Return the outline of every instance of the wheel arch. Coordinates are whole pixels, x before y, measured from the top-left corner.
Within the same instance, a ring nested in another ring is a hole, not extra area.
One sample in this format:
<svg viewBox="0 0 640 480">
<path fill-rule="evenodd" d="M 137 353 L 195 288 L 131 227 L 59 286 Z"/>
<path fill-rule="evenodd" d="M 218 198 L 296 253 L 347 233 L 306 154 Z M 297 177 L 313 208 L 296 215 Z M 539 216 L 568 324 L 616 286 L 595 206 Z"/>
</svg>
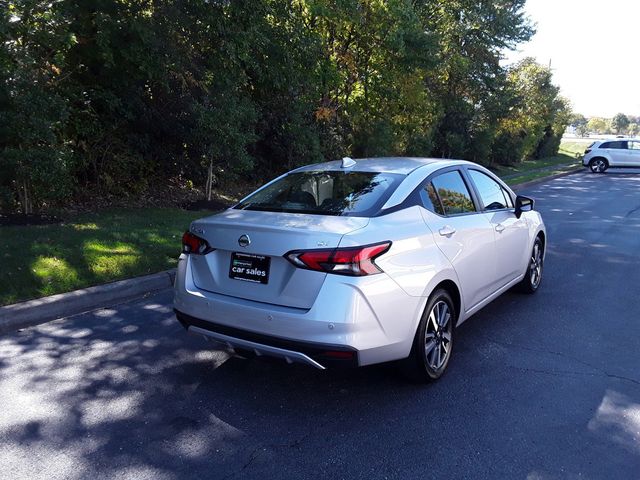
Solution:
<svg viewBox="0 0 640 480">
<path fill-rule="evenodd" d="M 547 239 L 546 232 L 542 229 L 540 229 L 536 234 L 534 238 L 534 243 L 537 238 L 541 238 L 540 239 L 542 243 L 543 253 L 543 259 L 545 258 L 546 254 L 547 243 Z"/>
<path fill-rule="evenodd" d="M 463 306 L 462 301 L 461 293 L 458 286 L 454 281 L 450 279 L 440 281 L 432 290 L 432 293 L 439 289 L 445 290 L 451 297 L 453 301 L 457 316 L 456 321 L 456 326 L 459 324 L 461 316 L 461 311 Z"/>
</svg>

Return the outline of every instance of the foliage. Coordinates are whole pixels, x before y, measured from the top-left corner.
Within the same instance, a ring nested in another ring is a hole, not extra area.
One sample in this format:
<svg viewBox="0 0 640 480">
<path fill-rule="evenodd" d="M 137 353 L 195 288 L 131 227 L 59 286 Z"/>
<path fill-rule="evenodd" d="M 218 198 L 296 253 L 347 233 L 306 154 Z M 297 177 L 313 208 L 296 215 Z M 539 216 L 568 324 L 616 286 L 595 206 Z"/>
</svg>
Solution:
<svg viewBox="0 0 640 480">
<path fill-rule="evenodd" d="M 593 117 L 588 120 L 587 128 L 590 133 L 601 134 L 607 134 L 611 133 L 610 126 L 610 122 L 606 119 L 599 117 Z"/>
<path fill-rule="evenodd" d="M 618 133 L 622 133 L 626 130 L 629 125 L 630 121 L 626 115 L 622 113 L 618 113 L 612 118 L 611 123 L 611 127 L 614 132 Z"/>
<path fill-rule="evenodd" d="M 589 133 L 601 135 L 613 134 L 613 133 L 622 135 L 637 136 L 640 132 L 640 117 L 618 113 L 612 118 L 592 117 L 588 119 L 586 126 L 586 131 Z"/>
<path fill-rule="evenodd" d="M 498 163 L 511 164 L 527 159 L 538 158 L 556 155 L 562 135 L 570 120 L 570 108 L 567 101 L 559 96 L 559 89 L 552 82 L 552 75 L 550 69 L 537 63 L 531 58 L 526 58 L 512 67 L 507 76 L 507 90 L 511 96 L 509 109 L 507 115 L 500 119 L 494 148 Z"/>
<path fill-rule="evenodd" d="M 588 132 L 587 122 L 588 122 L 587 118 L 583 115 L 578 113 L 575 113 L 570 116 L 569 125 L 575 129 L 575 133 L 580 137 L 584 137 Z"/>
<path fill-rule="evenodd" d="M 202 186 L 250 175 L 253 180 L 264 179 L 296 166 L 345 156 L 401 155 L 462 157 L 484 163 L 513 162 L 555 150 L 567 109 L 551 82 L 551 73 L 531 62 L 508 69 L 500 64 L 502 51 L 529 39 L 534 31 L 523 13 L 524 0 L 475 1 L 471 0 L 249 0 L 227 1 L 191 0 L 102 0 L 91 2 L 64 0 L 1 0 L 0 19 L 0 164 L 0 208 L 25 211 L 71 201 L 87 192 L 97 195 L 140 195 L 168 177 L 179 177 Z M 538 106 L 527 95 L 537 94 Z"/>
</svg>

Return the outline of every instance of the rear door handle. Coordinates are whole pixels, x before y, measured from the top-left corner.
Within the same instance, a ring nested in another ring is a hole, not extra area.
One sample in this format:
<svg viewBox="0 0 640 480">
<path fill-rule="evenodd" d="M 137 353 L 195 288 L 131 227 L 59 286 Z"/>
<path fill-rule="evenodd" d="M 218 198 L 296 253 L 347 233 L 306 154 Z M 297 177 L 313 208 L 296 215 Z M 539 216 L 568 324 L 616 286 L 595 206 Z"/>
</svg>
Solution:
<svg viewBox="0 0 640 480">
<path fill-rule="evenodd" d="M 495 230 L 500 233 L 505 230 L 505 226 L 501 224 L 497 224 L 495 227 Z"/>
<path fill-rule="evenodd" d="M 446 225 L 439 230 L 439 234 L 442 236 L 449 236 L 453 235 L 456 231 L 456 229 L 448 225 Z"/>
</svg>

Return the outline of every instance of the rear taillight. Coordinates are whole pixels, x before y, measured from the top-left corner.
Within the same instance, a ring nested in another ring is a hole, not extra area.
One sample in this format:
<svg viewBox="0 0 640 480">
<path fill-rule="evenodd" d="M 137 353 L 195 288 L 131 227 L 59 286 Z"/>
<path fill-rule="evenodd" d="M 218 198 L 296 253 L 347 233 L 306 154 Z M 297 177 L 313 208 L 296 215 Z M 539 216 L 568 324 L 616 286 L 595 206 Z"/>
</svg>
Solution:
<svg viewBox="0 0 640 480">
<path fill-rule="evenodd" d="M 214 250 L 209 245 L 207 241 L 187 231 L 183 234 L 182 241 L 182 253 L 189 254 L 198 254 L 203 255 L 208 253 Z"/>
<path fill-rule="evenodd" d="M 587 154 L 591 152 L 591 149 L 589 148 L 585 150 L 584 154 Z"/>
<path fill-rule="evenodd" d="M 374 263 L 375 259 L 390 249 L 391 242 L 384 242 L 376 244 L 358 247 L 338 248 L 332 249 L 291 251 L 284 256 L 295 266 L 301 268 L 335 274 L 354 276 L 362 276 L 380 273 L 383 271 Z"/>
</svg>

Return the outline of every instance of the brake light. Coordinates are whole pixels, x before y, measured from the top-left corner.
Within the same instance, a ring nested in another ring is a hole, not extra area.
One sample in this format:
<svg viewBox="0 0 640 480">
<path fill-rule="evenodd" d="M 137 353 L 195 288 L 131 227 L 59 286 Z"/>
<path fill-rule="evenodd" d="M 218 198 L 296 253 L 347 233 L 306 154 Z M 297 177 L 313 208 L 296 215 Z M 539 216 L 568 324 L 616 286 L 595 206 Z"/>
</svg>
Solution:
<svg viewBox="0 0 640 480">
<path fill-rule="evenodd" d="M 311 270 L 343 275 L 354 276 L 363 276 L 381 273 L 382 271 L 374 262 L 375 259 L 389 250 L 392 242 L 383 242 L 377 244 L 358 247 L 339 248 L 323 250 L 306 250 L 289 252 L 285 256 L 289 261 L 297 267 Z"/>
<path fill-rule="evenodd" d="M 593 150 L 589 148 L 585 150 L 584 154 L 587 154 L 591 152 Z"/>
<path fill-rule="evenodd" d="M 210 247 L 207 241 L 187 231 L 183 234 L 182 241 L 182 253 L 189 254 L 198 254 L 203 255 L 208 253 L 214 250 L 214 249 Z"/>
</svg>

